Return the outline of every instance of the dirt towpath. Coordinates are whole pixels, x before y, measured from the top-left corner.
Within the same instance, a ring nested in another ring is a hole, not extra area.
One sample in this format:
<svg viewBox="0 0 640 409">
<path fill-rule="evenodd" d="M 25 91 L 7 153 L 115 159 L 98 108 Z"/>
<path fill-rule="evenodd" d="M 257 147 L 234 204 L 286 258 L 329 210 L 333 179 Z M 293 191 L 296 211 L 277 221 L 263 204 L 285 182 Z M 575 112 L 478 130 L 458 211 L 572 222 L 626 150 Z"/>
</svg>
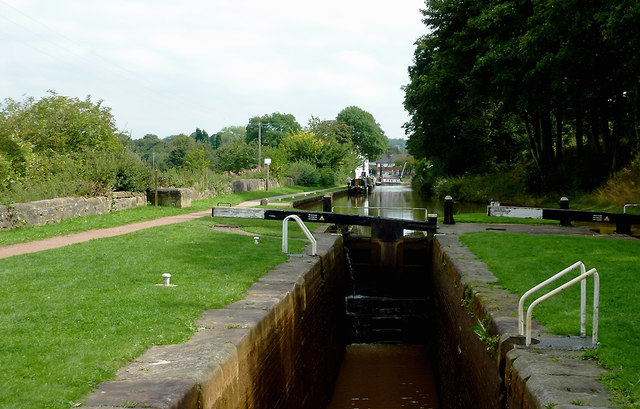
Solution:
<svg viewBox="0 0 640 409">
<path fill-rule="evenodd" d="M 211 210 L 207 210 L 187 214 L 165 217 L 152 220 L 109 228 L 96 230 L 92 230 L 61 236 L 53 237 L 41 240 L 16 244 L 0 247 L 0 259 L 13 256 L 37 252 L 62 247 L 95 239 L 105 238 L 122 235 L 144 229 L 160 226 L 183 222 L 207 216 L 211 214 Z M 270 200 L 274 200 L 287 197 L 313 194 L 322 192 L 328 189 L 314 191 L 280 196 L 268 198 Z M 246 208 L 256 206 L 260 204 L 260 200 L 253 200 L 242 202 L 234 207 Z"/>
</svg>

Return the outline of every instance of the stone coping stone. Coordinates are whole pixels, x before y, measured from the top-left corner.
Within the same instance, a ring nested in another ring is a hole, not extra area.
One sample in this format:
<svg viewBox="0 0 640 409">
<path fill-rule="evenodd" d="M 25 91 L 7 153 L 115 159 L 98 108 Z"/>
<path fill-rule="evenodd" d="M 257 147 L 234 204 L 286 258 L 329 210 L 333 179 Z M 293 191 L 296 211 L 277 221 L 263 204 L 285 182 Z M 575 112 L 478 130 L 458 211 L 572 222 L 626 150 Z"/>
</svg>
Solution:
<svg viewBox="0 0 640 409">
<path fill-rule="evenodd" d="M 517 309 L 519 297 L 507 291 L 494 283 L 498 280 L 488 269 L 485 263 L 475 257 L 458 239 L 457 234 L 435 234 L 435 240 L 455 272 L 454 285 L 459 285 L 465 295 L 470 295 L 473 310 L 477 317 L 486 317 L 490 319 L 492 332 L 501 335 L 498 350 L 497 365 L 503 365 L 505 369 L 505 386 L 510 399 L 518 399 L 516 395 L 521 396 L 521 401 L 513 403 L 521 404 L 523 399 L 526 403 L 522 407 L 544 408 L 551 404 L 556 409 L 601 409 L 615 407 L 610 395 L 598 380 L 606 370 L 598 366 L 596 362 L 582 359 L 583 352 L 554 349 L 526 348 L 519 346 L 524 340 L 518 334 Z M 553 338 L 541 325 L 533 322 L 532 331 L 534 338 L 549 340 Z M 583 405 L 574 405 L 577 401 Z"/>
</svg>

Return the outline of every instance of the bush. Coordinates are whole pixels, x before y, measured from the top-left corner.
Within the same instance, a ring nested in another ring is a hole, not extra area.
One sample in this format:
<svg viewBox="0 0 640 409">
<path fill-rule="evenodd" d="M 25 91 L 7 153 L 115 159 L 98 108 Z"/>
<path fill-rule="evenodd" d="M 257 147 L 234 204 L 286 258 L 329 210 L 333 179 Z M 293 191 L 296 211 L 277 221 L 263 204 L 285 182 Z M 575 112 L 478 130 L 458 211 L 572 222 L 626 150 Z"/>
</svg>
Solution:
<svg viewBox="0 0 640 409">
<path fill-rule="evenodd" d="M 320 175 L 317 169 L 311 164 L 307 162 L 302 161 L 298 161 L 291 164 L 287 172 L 286 171 L 286 176 L 291 177 L 296 185 L 307 186 L 315 186 L 319 185 L 320 181 Z"/>
<path fill-rule="evenodd" d="M 84 174 L 86 182 L 92 182 L 95 186 L 95 192 L 85 192 L 90 195 L 103 194 L 112 191 L 144 191 L 148 190 L 151 184 L 151 171 L 136 154 L 127 149 L 123 149 L 118 152 L 88 152 L 84 160 L 85 166 L 85 170 Z"/>
<path fill-rule="evenodd" d="M 193 170 L 181 168 L 172 168 L 159 175 L 159 182 L 160 186 L 182 188 L 194 188 L 200 192 L 205 192 L 207 191 L 221 193 L 230 192 L 230 185 L 231 177 L 223 174 L 217 173 L 209 169 L 199 170 Z"/>
<path fill-rule="evenodd" d="M 319 174 L 319 184 L 322 186 L 332 186 L 336 184 L 337 172 L 330 168 L 321 168 Z"/>
</svg>

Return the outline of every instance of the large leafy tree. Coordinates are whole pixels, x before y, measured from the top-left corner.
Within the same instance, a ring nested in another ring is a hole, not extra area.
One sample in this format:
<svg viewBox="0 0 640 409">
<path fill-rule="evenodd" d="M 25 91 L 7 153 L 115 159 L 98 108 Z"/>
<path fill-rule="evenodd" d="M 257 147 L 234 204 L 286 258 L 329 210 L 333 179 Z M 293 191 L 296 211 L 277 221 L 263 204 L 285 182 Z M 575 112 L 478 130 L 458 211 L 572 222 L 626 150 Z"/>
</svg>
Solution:
<svg viewBox="0 0 640 409">
<path fill-rule="evenodd" d="M 409 70 L 411 82 L 405 88 L 405 106 L 412 117 L 406 128 L 410 137 L 409 150 L 418 157 L 430 159 L 446 173 L 491 170 L 491 164 L 510 162 L 514 157 L 508 153 L 518 150 L 522 139 L 527 141 L 531 158 L 541 173 L 552 176 L 570 173 L 589 157 L 592 169 L 602 164 L 609 172 L 628 162 L 630 150 L 639 150 L 638 113 L 638 84 L 640 80 L 638 31 L 639 3 L 632 1 L 594 0 L 585 2 L 577 0 L 427 0 L 424 14 L 429 33 L 417 41 L 414 64 Z"/>
<path fill-rule="evenodd" d="M 301 130 L 301 126 L 292 114 L 283 114 L 276 112 L 270 115 L 264 115 L 261 117 L 254 117 L 250 119 L 246 129 L 246 142 L 258 141 L 259 133 L 260 133 L 262 146 L 278 146 L 283 137 L 289 133 Z"/>
<path fill-rule="evenodd" d="M 336 120 L 347 124 L 352 130 L 352 141 L 362 155 L 370 160 L 375 160 L 388 150 L 388 140 L 380 126 L 375 120 L 372 114 L 356 106 L 351 106 L 343 109 L 337 116 Z"/>
</svg>

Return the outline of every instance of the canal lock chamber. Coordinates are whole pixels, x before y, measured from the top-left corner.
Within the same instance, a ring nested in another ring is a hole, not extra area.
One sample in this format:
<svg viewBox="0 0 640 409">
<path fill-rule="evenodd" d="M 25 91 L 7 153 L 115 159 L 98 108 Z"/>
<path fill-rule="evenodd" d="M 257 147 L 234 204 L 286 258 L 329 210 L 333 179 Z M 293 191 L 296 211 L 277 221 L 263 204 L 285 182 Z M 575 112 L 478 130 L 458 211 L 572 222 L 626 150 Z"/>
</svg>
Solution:
<svg viewBox="0 0 640 409">
<path fill-rule="evenodd" d="M 477 325 L 477 318 L 469 311 L 456 283 L 452 278 L 437 241 L 433 236 L 411 237 L 405 236 L 392 240 L 344 234 L 345 279 L 345 324 L 346 355 L 328 409 L 347 408 L 501 408 L 505 407 L 501 373 L 496 360 L 472 328 Z"/>
</svg>

